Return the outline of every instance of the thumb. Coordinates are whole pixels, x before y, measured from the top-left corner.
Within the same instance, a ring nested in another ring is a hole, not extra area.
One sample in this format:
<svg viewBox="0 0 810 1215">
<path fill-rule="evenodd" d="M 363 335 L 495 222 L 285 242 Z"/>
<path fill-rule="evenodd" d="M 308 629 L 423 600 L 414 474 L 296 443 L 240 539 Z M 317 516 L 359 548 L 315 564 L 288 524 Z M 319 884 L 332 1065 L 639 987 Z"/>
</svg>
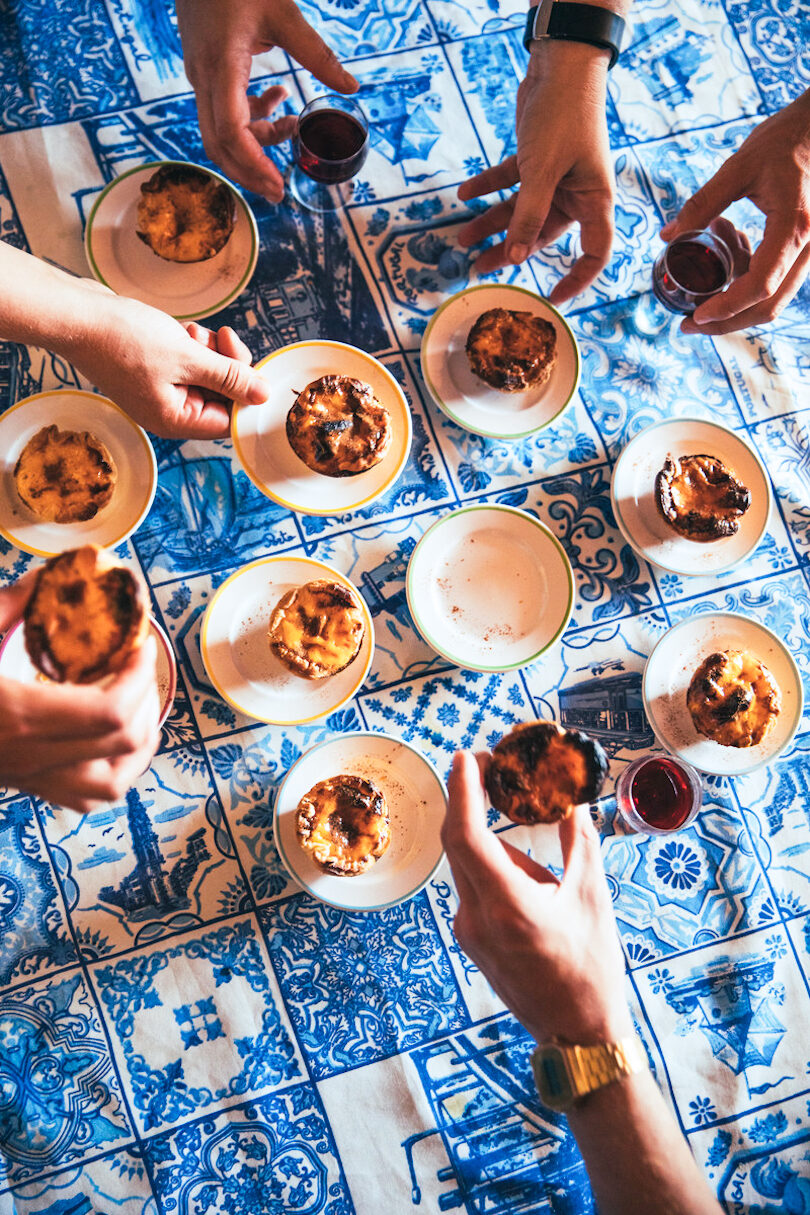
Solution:
<svg viewBox="0 0 810 1215">
<path fill-rule="evenodd" d="M 709 181 L 684 203 L 679 214 L 662 228 L 660 236 L 668 241 L 687 231 L 698 230 L 708 227 L 709 223 L 723 212 L 729 204 L 745 195 L 745 188 L 735 172 L 731 161 L 727 161 Z"/>
<path fill-rule="evenodd" d="M 270 386 L 253 369 L 238 361 L 199 346 L 195 352 L 195 359 L 188 366 L 188 383 L 217 393 L 240 404 L 260 404 L 266 401 L 270 394 Z"/>
<path fill-rule="evenodd" d="M 39 568 L 26 572 L 16 583 L 0 590 L 0 633 L 10 628 L 22 615 L 24 609 L 33 591 Z"/>
</svg>

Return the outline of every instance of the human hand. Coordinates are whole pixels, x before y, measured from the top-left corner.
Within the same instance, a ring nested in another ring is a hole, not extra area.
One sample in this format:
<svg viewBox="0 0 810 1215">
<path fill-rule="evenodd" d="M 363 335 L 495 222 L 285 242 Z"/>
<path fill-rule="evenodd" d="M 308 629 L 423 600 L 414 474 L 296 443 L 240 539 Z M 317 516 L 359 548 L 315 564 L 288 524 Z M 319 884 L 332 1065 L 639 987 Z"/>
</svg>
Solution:
<svg viewBox="0 0 810 1215">
<path fill-rule="evenodd" d="M 497 994 L 538 1042 L 554 1037 L 581 1044 L 618 1040 L 632 1032 L 632 1024 L 624 993 L 624 965 L 596 834 L 587 805 L 578 806 L 570 817 L 559 822 L 559 834 L 565 873 L 559 882 L 551 872 L 488 830 L 482 773 L 471 753 L 456 754 L 448 784 L 449 800 L 442 838 L 458 891 L 459 905 L 454 927 L 459 945 L 485 974 Z"/>
<path fill-rule="evenodd" d="M 158 746 L 160 705 L 155 670 L 157 652 L 154 638 L 149 636 L 105 687 L 44 682 L 31 685 L 0 677 L 0 782 L 56 804 L 84 812 L 122 797 L 148 765 Z M 33 572 L 0 592 L 0 633 L 19 621 L 34 584 Z"/>
<path fill-rule="evenodd" d="M 681 325 L 682 332 L 719 335 L 773 321 L 799 290 L 810 268 L 810 90 L 755 128 L 739 148 L 698 192 L 684 204 L 677 217 L 662 228 L 661 237 L 668 241 L 685 231 L 705 228 L 735 200 L 748 197 L 767 218 L 762 241 L 737 279 L 723 292 L 702 303 Z M 718 230 L 718 234 L 728 239 L 728 230 Z M 721 221 L 736 231 L 728 220 Z"/>
<path fill-rule="evenodd" d="M 88 379 L 144 427 L 161 437 L 209 439 L 228 437 L 230 425 L 229 400 L 256 405 L 266 400 L 271 388 L 250 368 L 251 354 L 232 329 L 223 326 L 216 334 L 195 322 L 184 326 L 162 311 L 99 288 L 94 284 L 80 283 L 76 312 L 77 321 L 68 339 L 59 343 L 60 349 Z"/>
<path fill-rule="evenodd" d="M 261 149 L 291 137 L 297 118 L 289 115 L 270 122 L 268 117 L 288 93 L 282 86 L 272 86 L 259 97 L 246 96 L 253 56 L 278 46 L 331 90 L 350 94 L 359 88 L 357 80 L 343 68 L 334 53 L 306 21 L 293 0 L 175 0 L 186 74 L 196 94 L 199 124 L 206 152 L 233 180 L 274 202 L 280 202 L 285 189 L 280 173 Z"/>
<path fill-rule="evenodd" d="M 478 273 L 485 273 L 525 261 L 533 252 L 556 240 L 573 222 L 580 225 L 581 255 L 548 296 L 551 303 L 559 304 L 585 290 L 609 261 L 613 236 L 614 179 L 606 123 L 606 99 L 607 53 L 582 42 L 543 42 L 531 53 L 525 80 L 519 85 L 516 112 L 517 153 L 459 186 L 458 197 L 465 201 L 519 184 L 518 191 L 464 225 L 459 232 L 459 242 L 466 248 L 506 228 L 506 239 L 481 253 L 473 267 Z"/>
</svg>

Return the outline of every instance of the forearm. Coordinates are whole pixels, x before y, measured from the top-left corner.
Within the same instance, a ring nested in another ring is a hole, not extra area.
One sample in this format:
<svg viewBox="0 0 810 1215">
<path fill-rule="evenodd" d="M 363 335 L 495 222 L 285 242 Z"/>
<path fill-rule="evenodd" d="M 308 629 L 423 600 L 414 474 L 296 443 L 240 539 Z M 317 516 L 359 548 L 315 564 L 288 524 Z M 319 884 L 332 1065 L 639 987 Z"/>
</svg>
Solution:
<svg viewBox="0 0 810 1215">
<path fill-rule="evenodd" d="M 650 1072 L 642 1072 L 598 1090 L 577 1103 L 568 1114 L 568 1120 L 585 1162 L 600 1215 L 720 1215 L 721 1210 L 672 1116 Z"/>
<path fill-rule="evenodd" d="M 83 340 L 91 323 L 90 317 L 97 309 L 98 289 L 0 240 L 0 281 L 4 285 L 0 297 L 0 340 L 10 341 L 39 346 L 68 357 Z"/>
</svg>

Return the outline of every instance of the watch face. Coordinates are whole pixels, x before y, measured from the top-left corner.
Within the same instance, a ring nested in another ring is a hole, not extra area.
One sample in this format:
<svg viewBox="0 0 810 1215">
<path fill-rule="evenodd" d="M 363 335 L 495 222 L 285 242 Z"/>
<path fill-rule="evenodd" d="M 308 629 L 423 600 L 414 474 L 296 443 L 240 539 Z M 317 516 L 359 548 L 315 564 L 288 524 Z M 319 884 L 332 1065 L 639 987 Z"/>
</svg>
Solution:
<svg viewBox="0 0 810 1215">
<path fill-rule="evenodd" d="M 575 1095 L 563 1053 L 558 1047 L 551 1043 L 537 1048 L 532 1057 L 533 1070 L 539 1093 L 543 1102 L 553 1109 L 559 1110 L 568 1108 L 573 1102 Z"/>
</svg>

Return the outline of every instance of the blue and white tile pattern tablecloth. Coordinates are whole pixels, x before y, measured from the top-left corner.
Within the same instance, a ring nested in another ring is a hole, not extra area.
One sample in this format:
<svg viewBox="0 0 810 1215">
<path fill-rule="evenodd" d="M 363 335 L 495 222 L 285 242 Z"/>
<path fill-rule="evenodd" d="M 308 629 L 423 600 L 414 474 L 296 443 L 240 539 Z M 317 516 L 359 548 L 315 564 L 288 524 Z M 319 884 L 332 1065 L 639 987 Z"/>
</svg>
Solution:
<svg viewBox="0 0 810 1215">
<path fill-rule="evenodd" d="M 325 0 L 322 10 L 305 0 L 301 7 L 361 81 L 360 99 L 372 119 L 372 149 L 350 209 L 336 221 L 251 197 L 262 237 L 258 269 L 247 291 L 214 322 L 232 324 L 258 357 L 290 341 L 325 336 L 373 351 L 403 386 L 413 411 L 414 443 L 404 475 L 385 499 L 346 517 L 295 516 L 262 497 L 235 463 L 229 442 L 157 442 L 159 485 L 152 513 L 119 554 L 143 570 L 180 663 L 180 688 L 156 758 L 127 801 L 85 818 L 0 790 L 0 1212 L 4 1215 L 262 1215 L 431 1211 L 576 1213 L 594 1209 L 583 1167 L 564 1121 L 540 1107 L 527 1068 L 531 1043 L 453 942 L 454 893 L 446 868 L 419 895 L 384 913 L 346 914 L 312 900 L 283 871 L 270 829 L 274 788 L 294 759 L 311 744 L 350 729 L 394 732 L 425 753 L 445 775 L 456 747 L 487 747 L 514 721 L 558 714 L 577 686 L 597 678 L 607 706 L 625 690 L 636 704 L 644 660 L 667 627 L 693 612 L 734 609 L 764 622 L 788 641 L 810 691 L 810 397 L 810 290 L 771 329 L 720 339 L 684 337 L 648 290 L 659 227 L 759 121 L 810 85 L 810 9 L 774 0 L 638 0 L 629 46 L 610 78 L 609 124 L 619 186 L 616 247 L 609 268 L 568 313 L 583 355 L 582 383 L 573 405 L 548 431 L 512 446 L 462 432 L 431 405 L 420 377 L 419 339 L 436 305 L 471 281 L 471 257 L 454 238 L 469 210 L 455 199 L 457 183 L 513 148 L 514 94 L 525 67 L 522 0 Z M 793 748 L 777 765 L 742 780 L 708 779 L 704 811 L 691 829 L 671 839 L 624 835 L 607 809 L 599 821 L 640 1036 L 696 1157 L 731 1212 L 810 1212 L 810 720 L 806 717 Z M 205 162 L 172 14 L 164 0 L 21 0 L 0 6 L 0 232 L 4 239 L 85 275 L 82 224 L 103 185 L 134 164 L 169 157 Z M 362 587 L 375 619 L 378 647 L 370 676 L 355 701 L 323 722 L 294 730 L 260 726 L 236 714 L 207 682 L 198 647 L 200 617 L 213 590 L 246 560 L 282 552 L 330 561 Z M 511 503 L 536 514 L 557 534 L 575 568 L 577 599 L 571 625 L 551 656 L 521 672 L 492 677 L 447 666 L 413 631 L 403 581 L 413 543 L 444 512 L 471 501 Z M 685 413 L 716 419 L 745 435 L 768 467 L 777 498 L 769 532 L 746 566 L 714 579 L 681 579 L 640 562 L 617 532 L 608 497 L 612 465 L 627 439 L 654 420 Z M 69 365 L 40 351 L 0 344 L 0 408 L 39 390 L 81 383 Z M 573 257 L 569 237 L 501 278 L 546 293 Z M 616 771 L 654 743 L 641 711 L 603 731 Z M 319 87 L 278 50 L 257 61 L 257 90 L 275 72 L 289 86 L 291 113 Z M 127 911 L 126 889 L 155 869 L 164 901 Z M 2 542 L 0 579 L 13 581 L 33 560 Z M 739 221 L 756 226 L 757 212 L 743 205 Z"/>
</svg>

